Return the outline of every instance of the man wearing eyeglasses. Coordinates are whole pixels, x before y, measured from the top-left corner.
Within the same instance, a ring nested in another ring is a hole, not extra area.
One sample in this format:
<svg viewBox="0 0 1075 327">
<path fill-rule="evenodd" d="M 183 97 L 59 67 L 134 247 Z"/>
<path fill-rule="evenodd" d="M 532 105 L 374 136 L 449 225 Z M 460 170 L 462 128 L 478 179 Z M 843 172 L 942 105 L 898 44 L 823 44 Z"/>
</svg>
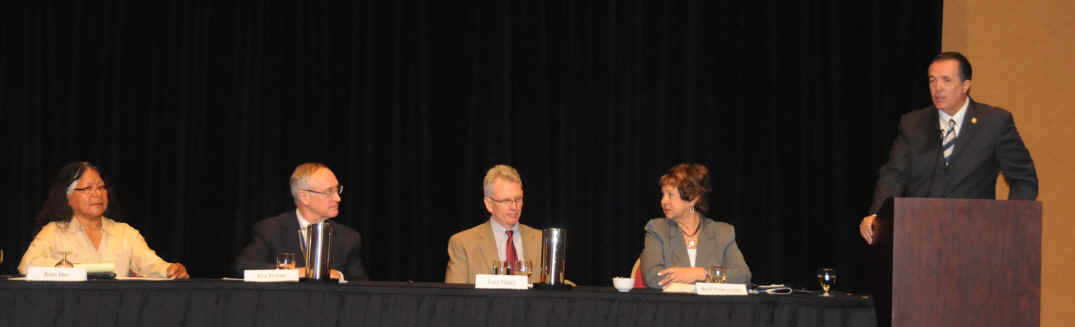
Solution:
<svg viewBox="0 0 1075 327">
<path fill-rule="evenodd" d="M 522 262 L 529 261 L 535 264 L 540 263 L 541 231 L 519 223 L 523 202 L 523 194 L 521 178 L 515 168 L 505 165 L 497 165 L 488 170 L 483 183 L 484 194 L 483 202 L 490 215 L 489 220 L 477 226 L 455 234 L 449 240 L 448 252 L 450 257 L 446 270 L 445 283 L 475 283 L 475 274 L 492 274 L 494 266 L 506 262 Z M 539 274 L 530 274 L 530 281 L 534 282 L 540 279 Z"/>
<path fill-rule="evenodd" d="M 290 178 L 290 189 L 296 208 L 259 222 L 254 227 L 254 235 L 251 241 L 240 253 L 235 263 L 235 270 L 240 276 L 245 269 L 274 269 L 276 255 L 287 252 L 296 254 L 296 268 L 301 268 L 305 266 L 304 250 L 305 246 L 305 227 L 337 216 L 343 189 L 333 172 L 322 163 L 305 163 L 297 166 Z M 334 233 L 331 246 L 330 269 L 331 278 L 351 280 L 367 280 L 368 276 L 363 268 L 360 251 L 361 243 L 360 233 L 342 224 L 334 224 Z M 304 275 L 305 269 L 298 269 L 300 276 Z"/>
</svg>

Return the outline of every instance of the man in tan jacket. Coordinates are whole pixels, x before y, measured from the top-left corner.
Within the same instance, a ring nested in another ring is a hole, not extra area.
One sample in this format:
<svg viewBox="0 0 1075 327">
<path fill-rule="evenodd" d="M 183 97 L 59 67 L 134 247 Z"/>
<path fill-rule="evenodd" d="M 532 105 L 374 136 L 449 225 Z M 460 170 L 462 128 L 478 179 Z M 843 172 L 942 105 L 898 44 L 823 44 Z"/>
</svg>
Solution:
<svg viewBox="0 0 1075 327">
<path fill-rule="evenodd" d="M 446 270 L 445 283 L 475 283 L 475 274 L 491 274 L 495 263 L 518 261 L 531 263 L 531 270 L 536 270 L 541 260 L 541 231 L 519 223 L 523 202 L 522 180 L 515 168 L 505 165 L 497 165 L 488 170 L 483 183 L 484 193 L 483 202 L 490 215 L 489 220 L 477 226 L 455 234 L 449 240 L 448 252 L 450 257 Z M 530 282 L 538 281 L 541 277 L 536 273 L 531 273 Z"/>
</svg>

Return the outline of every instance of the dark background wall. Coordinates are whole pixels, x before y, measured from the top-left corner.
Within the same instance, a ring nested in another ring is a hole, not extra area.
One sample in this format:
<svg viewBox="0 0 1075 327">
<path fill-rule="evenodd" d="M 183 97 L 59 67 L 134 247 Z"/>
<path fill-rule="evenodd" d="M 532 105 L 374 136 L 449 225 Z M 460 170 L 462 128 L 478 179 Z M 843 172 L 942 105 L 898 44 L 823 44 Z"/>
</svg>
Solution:
<svg viewBox="0 0 1075 327">
<path fill-rule="evenodd" d="M 583 284 L 608 285 L 610 276 L 626 274 L 641 250 L 644 222 L 659 215 L 656 179 L 677 162 L 700 162 L 712 170 L 711 216 L 735 225 L 739 243 L 758 283 L 785 282 L 813 288 L 813 272 L 823 264 L 840 270 L 842 289 L 865 288 L 865 246 L 856 231 L 870 201 L 878 167 L 885 161 L 899 114 L 928 105 L 925 70 L 940 44 L 941 1 L 867 2 L 689 1 L 512 1 L 477 4 L 437 1 L 255 1 L 238 4 L 228 1 L 91 1 L 53 2 L 10 8 L 0 14 L 0 117 L 4 128 L 3 197 L 7 211 L 0 242 L 7 255 L 2 271 L 11 274 L 34 232 L 31 221 L 59 167 L 68 161 L 91 160 L 113 178 L 111 197 L 121 206 L 119 218 L 137 227 L 165 260 L 183 262 L 197 279 L 223 276 L 257 220 L 293 208 L 285 181 L 296 164 L 309 161 L 327 162 L 346 187 L 339 221 L 362 232 L 367 269 L 378 280 L 442 281 L 448 236 L 488 219 L 480 198 L 483 172 L 496 163 L 514 164 L 523 176 L 526 199 L 522 221 L 532 227 L 566 227 L 570 239 L 567 277 Z"/>
</svg>

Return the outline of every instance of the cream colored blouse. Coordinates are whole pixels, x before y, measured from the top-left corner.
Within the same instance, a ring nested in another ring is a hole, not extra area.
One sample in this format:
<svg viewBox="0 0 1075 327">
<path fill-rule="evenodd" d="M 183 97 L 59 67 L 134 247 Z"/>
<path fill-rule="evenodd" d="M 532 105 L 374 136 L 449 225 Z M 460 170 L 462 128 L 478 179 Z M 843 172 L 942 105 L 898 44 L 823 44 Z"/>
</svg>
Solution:
<svg viewBox="0 0 1075 327">
<path fill-rule="evenodd" d="M 113 263 L 116 276 L 123 277 L 130 276 L 131 271 L 142 277 L 167 277 L 167 269 L 170 264 L 157 256 L 137 230 L 125 223 L 117 222 L 102 216 L 102 233 L 99 247 L 95 248 L 83 227 L 76 218 L 65 222 L 52 222 L 44 226 L 29 246 L 18 267 L 20 273 L 25 274 L 31 266 L 41 266 L 52 267 L 63 258 L 63 251 L 69 251 L 67 259 L 74 264 Z"/>
</svg>

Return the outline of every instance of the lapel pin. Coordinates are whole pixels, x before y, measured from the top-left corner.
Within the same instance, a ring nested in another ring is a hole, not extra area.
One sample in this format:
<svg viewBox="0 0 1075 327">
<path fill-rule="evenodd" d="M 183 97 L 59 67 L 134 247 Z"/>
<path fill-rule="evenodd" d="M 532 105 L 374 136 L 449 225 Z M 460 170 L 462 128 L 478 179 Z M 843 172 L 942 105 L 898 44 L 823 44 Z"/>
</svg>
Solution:
<svg viewBox="0 0 1075 327">
<path fill-rule="evenodd" d="M 972 117 L 972 121 L 971 119 L 972 124 L 976 124 L 977 123 L 977 119 L 976 117 Z"/>
</svg>

